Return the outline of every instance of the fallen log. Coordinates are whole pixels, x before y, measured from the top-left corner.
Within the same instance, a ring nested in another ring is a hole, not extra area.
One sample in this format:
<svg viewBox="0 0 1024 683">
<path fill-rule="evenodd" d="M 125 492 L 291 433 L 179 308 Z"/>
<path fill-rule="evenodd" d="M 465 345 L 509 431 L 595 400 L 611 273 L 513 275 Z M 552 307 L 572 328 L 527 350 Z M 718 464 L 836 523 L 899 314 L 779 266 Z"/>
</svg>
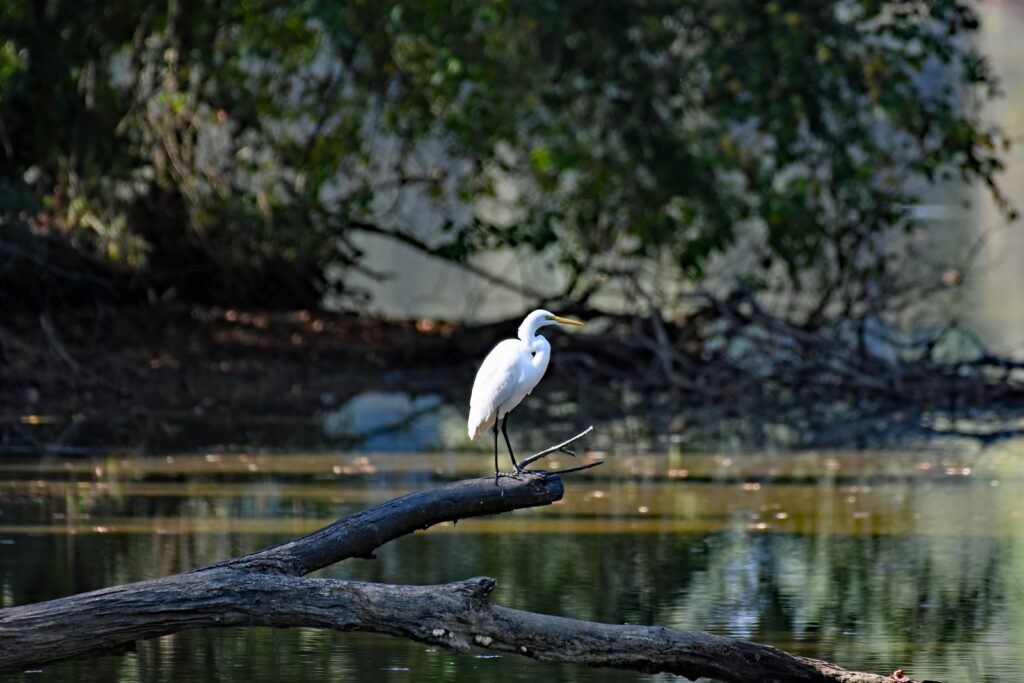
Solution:
<svg viewBox="0 0 1024 683">
<path fill-rule="evenodd" d="M 189 629 L 236 626 L 311 627 L 389 634 L 460 651 L 480 647 L 551 661 L 736 681 L 780 681 L 884 683 L 893 677 L 850 671 L 823 661 L 792 655 L 770 646 L 722 636 L 651 626 L 596 623 L 511 609 L 489 602 L 496 581 L 483 577 L 435 586 L 389 585 L 304 577 L 311 572 L 350 557 L 369 557 L 382 544 L 434 524 L 549 504 L 563 496 L 560 474 L 532 472 L 513 477 L 467 480 L 409 494 L 341 519 L 306 536 L 255 553 L 175 575 L 0 610 L 0 672 L 17 671 L 55 661 L 123 652 L 139 641 Z"/>
</svg>

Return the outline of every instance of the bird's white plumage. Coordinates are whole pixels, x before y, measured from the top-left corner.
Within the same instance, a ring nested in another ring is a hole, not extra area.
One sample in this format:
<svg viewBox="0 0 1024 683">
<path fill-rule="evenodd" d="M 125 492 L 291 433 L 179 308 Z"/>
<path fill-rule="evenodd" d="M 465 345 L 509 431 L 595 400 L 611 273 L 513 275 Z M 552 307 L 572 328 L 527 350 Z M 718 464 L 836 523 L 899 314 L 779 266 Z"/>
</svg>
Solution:
<svg viewBox="0 0 1024 683">
<path fill-rule="evenodd" d="M 499 483 L 498 465 L 497 421 L 506 417 L 538 383 L 546 371 L 550 358 L 551 346 L 545 338 L 536 334 L 542 326 L 558 324 L 579 326 L 585 323 L 556 316 L 544 310 L 536 310 L 529 314 L 520 325 L 517 338 L 500 341 L 486 357 L 476 375 L 470 401 L 470 408 L 467 427 L 469 436 L 473 440 L 494 424 L 494 443 L 495 485 Z M 504 420 L 502 428 L 510 458 L 517 472 L 523 469 L 516 463 Z"/>
<path fill-rule="evenodd" d="M 551 346 L 545 338 L 536 334 L 542 326 L 559 324 L 568 325 L 582 325 L 583 323 L 556 316 L 544 310 L 535 310 L 525 318 L 518 331 L 518 338 L 504 340 L 497 344 L 483 361 L 475 379 L 470 402 L 470 409 L 467 427 L 470 438 L 475 440 L 479 435 L 514 408 L 533 390 L 545 373 L 550 357 Z"/>
<path fill-rule="evenodd" d="M 474 440 L 495 422 L 518 405 L 526 395 L 530 393 L 542 377 L 547 364 L 545 358 L 543 370 L 534 365 L 534 356 L 523 341 L 518 339 L 508 339 L 501 342 L 488 354 L 476 376 L 470 401 L 470 410 L 468 422 L 468 435 Z"/>
</svg>

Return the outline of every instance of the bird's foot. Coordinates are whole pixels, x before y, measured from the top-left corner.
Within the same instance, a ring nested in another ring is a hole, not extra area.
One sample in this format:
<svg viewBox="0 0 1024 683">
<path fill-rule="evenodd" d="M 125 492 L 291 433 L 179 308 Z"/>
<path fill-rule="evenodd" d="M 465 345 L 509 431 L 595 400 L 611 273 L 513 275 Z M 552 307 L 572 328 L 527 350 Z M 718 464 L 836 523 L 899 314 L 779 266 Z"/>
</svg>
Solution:
<svg viewBox="0 0 1024 683">
<path fill-rule="evenodd" d="M 495 477 L 495 482 L 498 486 L 498 477 L 514 479 L 521 482 L 525 475 L 536 474 L 543 474 L 544 470 L 538 470 L 528 469 L 517 464 L 512 472 L 505 473 L 503 472 L 496 472 Z"/>
<path fill-rule="evenodd" d="M 499 478 L 508 478 L 520 481 L 527 475 L 546 477 L 588 469 L 603 464 L 604 460 L 601 460 L 570 467 L 553 470 L 549 470 L 528 468 L 516 465 L 515 470 L 509 473 L 495 472 L 495 485 L 500 487 Z"/>
<path fill-rule="evenodd" d="M 523 475 L 530 473 L 531 471 L 526 469 L 526 468 L 516 464 L 513 472 L 506 475 L 517 480 L 522 480 Z"/>
</svg>

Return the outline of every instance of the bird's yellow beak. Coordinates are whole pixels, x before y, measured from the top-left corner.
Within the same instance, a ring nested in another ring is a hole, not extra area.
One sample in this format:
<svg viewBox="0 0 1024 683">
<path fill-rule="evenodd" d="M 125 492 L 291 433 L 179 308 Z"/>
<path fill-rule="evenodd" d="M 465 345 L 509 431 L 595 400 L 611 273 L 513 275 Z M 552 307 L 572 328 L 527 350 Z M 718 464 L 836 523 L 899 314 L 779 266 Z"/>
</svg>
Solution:
<svg viewBox="0 0 1024 683">
<path fill-rule="evenodd" d="M 574 320 L 555 315 L 551 315 L 546 318 L 558 323 L 573 326 L 583 326 L 586 324 L 583 322 Z"/>
</svg>

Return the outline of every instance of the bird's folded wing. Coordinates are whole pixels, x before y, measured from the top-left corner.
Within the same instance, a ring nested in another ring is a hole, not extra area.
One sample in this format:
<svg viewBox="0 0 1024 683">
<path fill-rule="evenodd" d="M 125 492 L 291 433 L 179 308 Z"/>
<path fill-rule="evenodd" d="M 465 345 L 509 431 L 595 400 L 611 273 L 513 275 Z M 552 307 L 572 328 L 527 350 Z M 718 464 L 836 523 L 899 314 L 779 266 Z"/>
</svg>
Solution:
<svg viewBox="0 0 1024 683">
<path fill-rule="evenodd" d="M 470 431 L 477 433 L 496 419 L 498 408 L 515 396 L 521 380 L 521 344 L 516 340 L 507 340 L 500 343 L 488 354 L 476 376 L 470 401 Z"/>
</svg>

